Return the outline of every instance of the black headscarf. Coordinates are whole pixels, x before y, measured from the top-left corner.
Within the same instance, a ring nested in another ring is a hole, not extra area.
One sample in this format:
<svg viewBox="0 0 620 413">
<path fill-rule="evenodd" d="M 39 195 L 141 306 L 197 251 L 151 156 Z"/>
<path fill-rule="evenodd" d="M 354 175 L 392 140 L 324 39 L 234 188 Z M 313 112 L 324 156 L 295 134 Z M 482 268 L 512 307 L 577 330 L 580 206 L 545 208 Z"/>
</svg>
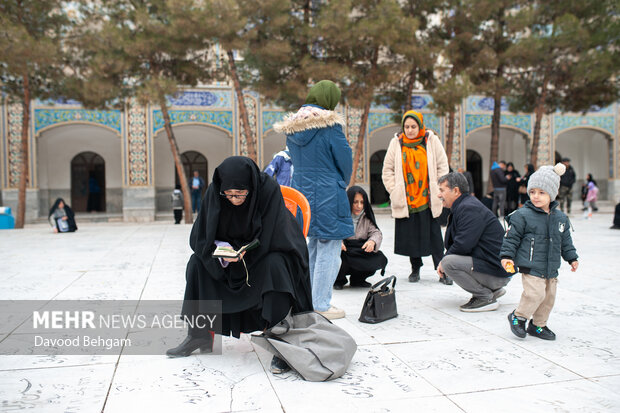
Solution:
<svg viewBox="0 0 620 413">
<path fill-rule="evenodd" d="M 75 215 L 73 211 L 69 205 L 61 198 L 57 198 L 56 200 L 50 209 L 48 215 L 48 220 L 52 215 L 59 207 L 60 202 L 63 202 L 64 206 L 65 213 L 67 217 L 67 221 L 69 228 L 68 232 L 73 232 L 77 230 L 77 226 L 75 220 Z M 56 229 L 58 226 L 56 223 Z"/>
<path fill-rule="evenodd" d="M 248 158 L 237 156 L 226 158 L 216 169 L 213 176 L 212 184 L 219 188 L 219 192 L 232 189 L 245 190 L 249 191 L 248 195 L 243 204 L 235 206 L 225 197 L 220 195 L 220 207 L 219 218 L 216 235 L 217 240 L 230 242 L 237 249 L 258 237 L 261 230 L 261 221 L 260 216 L 257 212 L 258 204 L 258 194 L 260 171 L 256 165 Z"/>
<path fill-rule="evenodd" d="M 352 208 L 355 196 L 358 193 L 362 195 L 364 204 L 364 212 L 366 217 L 378 228 L 373 210 L 368 198 L 366 191 L 362 188 L 358 186 L 352 186 L 347 190 L 347 194 L 351 208 Z"/>
</svg>

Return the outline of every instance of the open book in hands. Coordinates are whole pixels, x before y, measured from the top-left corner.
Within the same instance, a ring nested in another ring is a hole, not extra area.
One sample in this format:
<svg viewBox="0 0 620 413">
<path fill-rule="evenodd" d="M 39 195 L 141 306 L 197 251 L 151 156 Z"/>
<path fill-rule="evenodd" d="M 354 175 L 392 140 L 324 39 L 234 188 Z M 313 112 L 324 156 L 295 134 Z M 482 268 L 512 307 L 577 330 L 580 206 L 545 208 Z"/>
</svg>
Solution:
<svg viewBox="0 0 620 413">
<path fill-rule="evenodd" d="M 230 246 L 221 246 L 216 248 L 212 255 L 215 258 L 239 258 L 243 252 L 253 249 L 260 245 L 259 239 L 256 239 L 251 242 L 247 244 L 236 250 Z"/>
</svg>

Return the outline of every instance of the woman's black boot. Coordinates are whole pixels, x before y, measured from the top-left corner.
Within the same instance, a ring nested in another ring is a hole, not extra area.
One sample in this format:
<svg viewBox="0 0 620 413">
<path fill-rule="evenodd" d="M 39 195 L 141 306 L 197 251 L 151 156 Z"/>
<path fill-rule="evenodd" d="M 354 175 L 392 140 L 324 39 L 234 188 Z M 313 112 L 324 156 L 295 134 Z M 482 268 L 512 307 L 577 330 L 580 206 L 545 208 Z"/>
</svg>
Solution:
<svg viewBox="0 0 620 413">
<path fill-rule="evenodd" d="M 166 355 L 170 357 L 185 357 L 189 356 L 192 352 L 199 348 L 204 353 L 208 353 L 212 352 L 214 340 L 214 333 L 211 331 L 208 337 L 202 337 L 198 338 L 188 335 L 184 341 L 178 346 L 167 351 Z"/>
</svg>

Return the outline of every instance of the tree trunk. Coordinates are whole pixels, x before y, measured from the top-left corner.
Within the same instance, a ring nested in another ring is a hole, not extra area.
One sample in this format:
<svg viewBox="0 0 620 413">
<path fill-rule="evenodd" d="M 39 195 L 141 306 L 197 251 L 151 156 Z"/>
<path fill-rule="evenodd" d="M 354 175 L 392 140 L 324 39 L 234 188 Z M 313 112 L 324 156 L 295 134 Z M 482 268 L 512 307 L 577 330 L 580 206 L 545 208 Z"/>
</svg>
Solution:
<svg viewBox="0 0 620 413">
<path fill-rule="evenodd" d="M 451 165 L 453 146 L 454 131 L 455 115 L 455 110 L 451 110 L 448 115 L 448 128 L 446 138 L 446 152 L 448 159 L 449 165 Z"/>
<path fill-rule="evenodd" d="M 243 93 L 239 79 L 237 70 L 232 50 L 228 49 L 227 53 L 230 72 L 239 105 L 239 114 L 242 125 L 243 134 L 242 135 L 244 140 L 245 140 L 248 152 L 248 156 L 258 164 L 258 162 L 254 137 L 250 126 L 248 114 L 243 95 Z"/>
<path fill-rule="evenodd" d="M 30 112 L 30 103 L 31 99 L 29 85 L 29 79 L 28 75 L 23 75 L 23 87 L 24 92 L 22 106 L 23 115 L 22 124 L 22 132 L 20 150 L 21 148 L 21 160 L 19 181 L 18 188 L 18 204 L 15 227 L 19 229 L 24 228 L 25 223 L 26 201 L 26 190 L 29 179 L 29 170 L 28 166 L 29 162 L 28 146 L 28 131 Z"/>
<path fill-rule="evenodd" d="M 532 140 L 532 144 L 530 156 L 530 162 L 534 167 L 535 171 L 537 168 L 537 162 L 538 150 L 540 139 L 540 133 L 541 125 L 545 107 L 546 99 L 548 91 L 547 89 L 548 81 L 545 79 L 543 82 L 542 91 L 537 105 L 535 109 L 535 121 Z"/>
<path fill-rule="evenodd" d="M 353 186 L 356 182 L 357 172 L 358 167 L 362 152 L 365 137 L 367 126 L 368 117 L 371 103 L 370 100 L 367 100 L 364 107 L 357 141 L 353 161 L 353 169 L 352 176 L 350 181 L 349 186 Z"/>
<path fill-rule="evenodd" d="M 490 178 L 490 174 L 491 168 L 494 162 L 498 161 L 499 143 L 499 133 L 501 117 L 501 102 L 502 96 L 501 91 L 497 88 L 494 95 L 494 107 L 491 128 L 491 138 L 489 170 L 489 177 L 487 187 L 487 193 L 493 191 L 493 186 L 492 181 Z"/>
<path fill-rule="evenodd" d="M 406 97 L 407 99 L 405 105 L 405 111 L 408 111 L 412 109 L 412 95 L 414 88 L 416 79 L 416 75 L 417 67 L 414 62 L 412 69 L 409 74 L 406 91 Z"/>
<path fill-rule="evenodd" d="M 172 154 L 179 179 L 184 200 L 184 206 L 185 224 L 192 224 L 193 220 L 191 201 L 191 196 L 188 183 L 181 160 L 177 142 L 172 129 L 170 118 L 165 98 L 166 97 L 160 96 L 160 105 L 164 121 L 165 128 L 170 145 Z"/>
</svg>

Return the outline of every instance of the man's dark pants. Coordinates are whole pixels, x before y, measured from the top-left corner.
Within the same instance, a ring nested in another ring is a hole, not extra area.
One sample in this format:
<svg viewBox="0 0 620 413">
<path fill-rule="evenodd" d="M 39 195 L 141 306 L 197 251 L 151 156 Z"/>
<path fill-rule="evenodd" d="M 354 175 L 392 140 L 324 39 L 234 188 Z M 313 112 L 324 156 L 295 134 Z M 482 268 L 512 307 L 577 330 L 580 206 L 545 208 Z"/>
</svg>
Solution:
<svg viewBox="0 0 620 413">
<path fill-rule="evenodd" d="M 191 193 L 192 206 L 192 210 L 194 213 L 199 211 L 200 207 L 201 194 L 201 190 L 200 189 L 196 190 L 193 189 Z"/>
<path fill-rule="evenodd" d="M 493 293 L 508 284 L 510 277 L 499 277 L 488 274 L 473 271 L 473 261 L 471 256 L 464 256 L 451 254 L 446 256 L 441 260 L 441 265 L 444 273 L 453 279 L 456 284 L 477 298 L 489 300 L 493 298 Z"/>
</svg>

